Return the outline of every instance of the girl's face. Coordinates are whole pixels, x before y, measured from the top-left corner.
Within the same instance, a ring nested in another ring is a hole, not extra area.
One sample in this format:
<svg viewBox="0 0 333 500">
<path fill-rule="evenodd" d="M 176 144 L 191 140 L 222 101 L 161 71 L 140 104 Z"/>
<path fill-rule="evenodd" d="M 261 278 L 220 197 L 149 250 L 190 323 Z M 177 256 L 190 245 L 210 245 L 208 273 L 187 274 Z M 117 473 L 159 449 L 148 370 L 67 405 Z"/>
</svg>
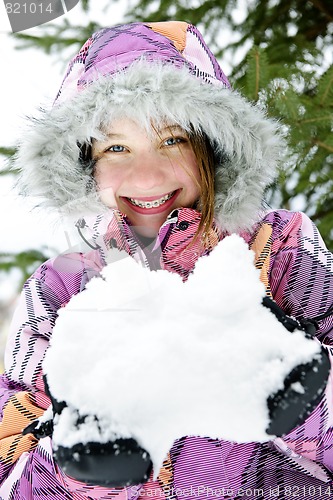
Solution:
<svg viewBox="0 0 333 500">
<path fill-rule="evenodd" d="M 104 141 L 94 141 L 92 148 L 93 158 L 97 160 L 95 167 L 95 178 L 100 197 L 104 204 L 111 208 L 117 208 L 122 212 L 127 215 L 137 232 L 143 236 L 154 237 L 170 212 L 176 207 L 192 207 L 200 196 L 199 172 L 197 161 L 186 133 L 177 125 L 163 127 L 147 135 L 146 131 L 133 121 L 129 119 L 121 119 L 112 123 L 107 132 L 108 139 Z"/>
</svg>

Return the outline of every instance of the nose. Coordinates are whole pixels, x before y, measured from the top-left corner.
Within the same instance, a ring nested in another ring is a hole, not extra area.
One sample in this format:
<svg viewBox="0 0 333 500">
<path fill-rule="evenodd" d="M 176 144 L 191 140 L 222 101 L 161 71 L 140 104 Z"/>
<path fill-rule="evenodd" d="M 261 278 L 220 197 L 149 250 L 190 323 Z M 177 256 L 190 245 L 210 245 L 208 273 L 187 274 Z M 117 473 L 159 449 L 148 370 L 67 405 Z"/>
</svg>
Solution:
<svg viewBox="0 0 333 500">
<path fill-rule="evenodd" d="M 168 174 L 172 175 L 170 159 L 162 157 L 153 151 L 150 151 L 138 156 L 138 157 L 132 166 L 131 173 L 131 180 L 132 186 L 142 193 L 147 192 L 156 191 L 156 188 L 164 186 Z"/>
</svg>

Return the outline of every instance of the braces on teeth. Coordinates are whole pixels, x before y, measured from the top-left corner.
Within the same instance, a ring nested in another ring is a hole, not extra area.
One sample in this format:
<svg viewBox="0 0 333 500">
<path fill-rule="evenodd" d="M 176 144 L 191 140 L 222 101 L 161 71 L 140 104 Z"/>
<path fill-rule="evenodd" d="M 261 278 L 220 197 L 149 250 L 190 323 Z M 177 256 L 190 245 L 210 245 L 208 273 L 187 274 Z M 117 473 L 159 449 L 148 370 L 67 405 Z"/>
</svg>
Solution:
<svg viewBox="0 0 333 500">
<path fill-rule="evenodd" d="M 133 205 L 138 206 L 141 208 L 154 208 L 158 207 L 163 204 L 167 201 L 173 196 L 174 192 L 173 192 L 169 194 L 157 200 L 156 200 L 145 202 L 133 199 L 134 198 L 129 198 L 130 201 Z"/>
</svg>

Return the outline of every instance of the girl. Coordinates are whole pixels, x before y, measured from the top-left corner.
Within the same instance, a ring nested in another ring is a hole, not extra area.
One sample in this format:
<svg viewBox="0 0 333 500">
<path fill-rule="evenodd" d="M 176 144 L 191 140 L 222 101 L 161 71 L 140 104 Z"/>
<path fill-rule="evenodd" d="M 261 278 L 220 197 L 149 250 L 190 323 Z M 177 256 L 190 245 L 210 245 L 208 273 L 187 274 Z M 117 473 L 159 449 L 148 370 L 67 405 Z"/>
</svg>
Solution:
<svg viewBox="0 0 333 500">
<path fill-rule="evenodd" d="M 26 283 L 12 326 L 7 348 L 1 395 L 2 421 L 0 432 L 1 499 L 108 499 L 206 497 L 237 498 L 331 498 L 333 487 L 332 389 L 330 381 L 316 406 L 303 422 L 284 436 L 266 443 L 234 443 L 216 439 L 184 437 L 174 442 L 157 480 L 124 488 L 108 488 L 82 483 L 66 475 L 52 457 L 52 439 L 21 431 L 39 417 L 51 403 L 45 392 L 41 366 L 59 308 L 82 289 L 91 277 L 97 275 L 105 263 L 105 251 L 113 245 L 144 261 L 150 269 L 162 268 L 180 274 L 185 281 L 199 256 L 206 254 L 231 231 L 240 234 L 255 252 L 256 264 L 267 292 L 286 313 L 300 319 L 309 318 L 317 322 L 317 338 L 325 345 L 331 345 L 333 322 L 330 310 L 333 300 L 332 259 L 315 227 L 304 214 L 282 210 L 265 212 L 262 201 L 264 190 L 274 177 L 280 152 L 284 146 L 276 124 L 232 90 L 226 77 L 196 28 L 184 22 L 138 23 L 102 29 L 90 38 L 70 64 L 52 109 L 44 112 L 21 141 L 17 161 L 22 170 L 21 183 L 24 191 L 42 197 L 45 205 L 79 217 L 78 230 L 87 240 L 87 215 L 98 214 L 92 224 L 91 250 L 86 253 L 71 253 L 43 264 Z"/>
</svg>

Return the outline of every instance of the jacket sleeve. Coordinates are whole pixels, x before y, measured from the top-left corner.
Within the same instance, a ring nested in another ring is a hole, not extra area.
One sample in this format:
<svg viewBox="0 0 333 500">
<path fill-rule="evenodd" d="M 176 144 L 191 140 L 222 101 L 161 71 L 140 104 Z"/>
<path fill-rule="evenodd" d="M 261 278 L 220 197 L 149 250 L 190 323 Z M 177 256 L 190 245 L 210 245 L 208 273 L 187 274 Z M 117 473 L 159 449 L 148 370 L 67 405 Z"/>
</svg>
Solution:
<svg viewBox="0 0 333 500">
<path fill-rule="evenodd" d="M 272 240 L 271 265 L 269 279 L 273 297 L 286 313 L 297 318 L 315 318 L 326 314 L 333 306 L 333 255 L 327 249 L 317 228 L 305 214 L 282 211 L 273 212 L 274 221 L 272 225 L 273 229 Z M 333 315 L 329 313 L 326 318 L 318 321 L 318 327 L 317 337 L 322 343 L 333 346 Z"/>
<path fill-rule="evenodd" d="M 331 309 L 333 304 L 333 256 L 327 249 L 316 227 L 305 214 L 279 211 L 270 215 L 273 231 L 270 276 L 270 283 L 273 297 L 286 313 L 297 318 L 309 318 L 324 317 L 318 323 L 317 337 L 327 349 L 332 362 L 333 330 L 333 318 Z M 331 368 L 331 372 L 325 393 L 319 404 L 302 425 L 293 430 L 281 440 L 276 440 L 277 447 L 305 467 L 311 469 L 322 465 L 332 473 L 333 471 L 333 373 Z"/>
<path fill-rule="evenodd" d="M 54 259 L 42 265 L 26 283 L 20 297 L 17 309 L 14 315 L 5 352 L 5 371 L 0 380 L 0 499 L 18 498 L 16 499 L 45 498 L 37 494 L 38 489 L 43 487 L 43 478 L 49 471 L 48 484 L 48 499 L 52 491 L 58 495 L 53 498 L 68 498 L 68 494 L 52 475 L 57 467 L 53 463 L 50 439 L 46 437 L 38 443 L 32 434 L 22 435 L 22 430 L 30 423 L 43 414 L 50 402 L 44 391 L 42 375 L 42 364 L 59 308 L 70 300 L 71 296 L 79 292 L 87 270 L 82 254 L 73 254 Z M 31 494 L 33 487 L 36 495 Z"/>
</svg>

